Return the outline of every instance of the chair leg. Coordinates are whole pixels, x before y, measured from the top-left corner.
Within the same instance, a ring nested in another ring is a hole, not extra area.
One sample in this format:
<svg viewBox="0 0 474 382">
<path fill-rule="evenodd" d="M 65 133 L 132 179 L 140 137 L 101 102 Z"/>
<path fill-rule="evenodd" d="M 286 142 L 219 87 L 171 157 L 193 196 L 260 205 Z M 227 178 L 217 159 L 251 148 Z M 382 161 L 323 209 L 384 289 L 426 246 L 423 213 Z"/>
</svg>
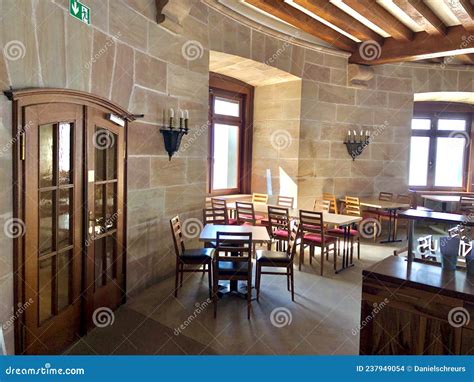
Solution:
<svg viewBox="0 0 474 382">
<path fill-rule="evenodd" d="M 311 245 L 308 247 L 310 248 L 309 253 L 310 251 L 309 256 L 309 263 L 312 264 L 312 259 L 314 256 L 314 247 L 315 246 Z"/>
<path fill-rule="evenodd" d="M 299 269 L 301 272 L 301 267 L 303 263 L 304 259 L 304 244 L 302 241 L 300 244 L 300 248 L 299 265 Z"/>
<path fill-rule="evenodd" d="M 177 297 L 178 295 L 178 281 L 180 272 L 180 267 L 179 263 L 176 263 L 175 280 L 175 287 L 174 296 Z"/>
<path fill-rule="evenodd" d="M 360 237 L 358 237 L 357 240 L 357 258 L 360 259 Z"/>
<path fill-rule="evenodd" d="M 208 276 L 209 290 L 209 297 L 212 298 L 212 268 L 210 263 L 208 264 L 207 265 Z"/>
<path fill-rule="evenodd" d="M 324 265 L 324 261 L 325 249 L 327 250 L 328 249 L 324 246 L 321 246 L 321 254 L 320 271 L 320 275 L 323 276 Z"/>
<path fill-rule="evenodd" d="M 251 303 L 252 285 L 252 272 L 250 269 L 249 273 L 247 285 L 247 312 L 248 320 L 250 320 Z"/>
<path fill-rule="evenodd" d="M 180 281 L 180 287 L 184 286 L 183 285 L 184 273 L 184 264 L 181 264 L 181 268 Z"/>
<path fill-rule="evenodd" d="M 214 318 L 218 317 L 217 316 L 217 311 L 218 293 L 218 279 L 217 274 L 214 270 L 213 275 L 213 294 L 212 299 L 213 297 L 214 313 Z"/>
<path fill-rule="evenodd" d="M 287 268 L 287 290 L 290 291 L 290 279 L 289 268 Z"/>
<path fill-rule="evenodd" d="M 289 268 L 289 270 L 291 273 L 291 291 L 292 301 L 294 301 L 294 271 L 293 264 L 291 264 Z"/>
<path fill-rule="evenodd" d="M 256 283 L 257 297 L 257 301 L 259 301 L 260 291 L 261 273 L 261 267 L 258 263 L 257 265 L 256 270 Z"/>
</svg>

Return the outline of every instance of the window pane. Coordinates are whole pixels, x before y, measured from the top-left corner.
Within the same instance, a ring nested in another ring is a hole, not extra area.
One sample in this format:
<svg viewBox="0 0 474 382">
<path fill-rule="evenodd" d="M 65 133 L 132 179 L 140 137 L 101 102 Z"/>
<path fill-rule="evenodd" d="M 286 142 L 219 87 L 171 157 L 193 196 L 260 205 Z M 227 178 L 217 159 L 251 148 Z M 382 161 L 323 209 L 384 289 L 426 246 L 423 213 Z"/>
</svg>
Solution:
<svg viewBox="0 0 474 382">
<path fill-rule="evenodd" d="M 438 130 L 442 130 L 461 131 L 465 131 L 466 125 L 466 120 L 444 119 L 439 119 L 438 122 Z"/>
<path fill-rule="evenodd" d="M 431 126 L 431 120 L 429 119 L 412 119 L 412 124 L 411 126 L 412 130 L 430 130 Z"/>
<path fill-rule="evenodd" d="M 414 186 L 426 186 L 427 184 L 428 161 L 429 155 L 429 149 L 430 137 L 411 137 L 410 154 L 409 182 L 409 185 Z"/>
<path fill-rule="evenodd" d="M 216 98 L 214 104 L 214 113 L 217 114 L 230 116 L 239 117 L 240 113 L 239 114 L 240 104 L 238 101 L 231 101 L 226 99 Z"/>
<path fill-rule="evenodd" d="M 435 186 L 446 187 L 462 187 L 464 154 L 466 142 L 464 138 L 446 138 L 437 138 L 436 166 L 435 177 Z"/>
<path fill-rule="evenodd" d="M 213 148 L 214 152 L 213 175 L 213 190 L 238 188 L 238 175 L 239 127 L 231 125 L 215 124 L 214 129 L 214 137 Z"/>
</svg>

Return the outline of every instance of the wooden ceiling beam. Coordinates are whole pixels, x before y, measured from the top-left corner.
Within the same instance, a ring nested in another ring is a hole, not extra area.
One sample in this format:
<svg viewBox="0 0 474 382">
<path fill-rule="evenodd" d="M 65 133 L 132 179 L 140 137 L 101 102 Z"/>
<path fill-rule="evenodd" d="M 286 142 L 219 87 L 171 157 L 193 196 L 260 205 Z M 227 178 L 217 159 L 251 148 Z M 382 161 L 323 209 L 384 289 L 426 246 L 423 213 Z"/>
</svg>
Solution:
<svg viewBox="0 0 474 382">
<path fill-rule="evenodd" d="M 369 40 L 373 40 L 382 43 L 383 37 L 378 34 L 331 3 L 326 0 L 294 0 L 295 3 L 305 8 L 309 11 L 357 38 L 362 41 Z"/>
<path fill-rule="evenodd" d="M 474 64 L 474 54 L 466 54 L 462 55 L 456 56 L 457 59 L 463 63 L 470 64 Z"/>
<path fill-rule="evenodd" d="M 402 43 L 392 38 L 387 38 L 380 52 L 380 55 L 372 60 L 368 60 L 363 58 L 360 51 L 355 51 L 350 58 L 349 62 L 352 63 L 369 65 L 408 61 L 415 61 L 425 59 L 429 59 L 438 56 L 449 56 L 453 54 L 452 51 L 474 49 L 474 38 L 465 38 L 474 34 L 474 28 L 466 29 L 461 26 L 448 27 L 447 36 L 443 38 L 423 32 L 416 33 L 413 41 Z"/>
<path fill-rule="evenodd" d="M 320 22 L 282 1 L 276 0 L 245 0 L 245 2 L 282 20 L 314 36 L 339 49 L 352 52 L 357 49 L 357 43 L 324 24 Z"/>
<path fill-rule="evenodd" d="M 394 4 L 400 8 L 404 12 L 416 23 L 428 33 L 431 34 L 438 34 L 446 35 L 447 29 L 442 20 L 421 0 L 393 0 Z"/>
<path fill-rule="evenodd" d="M 410 41 L 414 38 L 414 33 L 389 12 L 373 0 L 344 0 L 343 2 L 348 6 L 385 31 L 393 38 L 397 40 Z"/>
<path fill-rule="evenodd" d="M 449 8 L 459 21 L 464 27 L 470 27 L 474 26 L 474 7 L 469 0 L 444 0 L 444 2 Z"/>
</svg>

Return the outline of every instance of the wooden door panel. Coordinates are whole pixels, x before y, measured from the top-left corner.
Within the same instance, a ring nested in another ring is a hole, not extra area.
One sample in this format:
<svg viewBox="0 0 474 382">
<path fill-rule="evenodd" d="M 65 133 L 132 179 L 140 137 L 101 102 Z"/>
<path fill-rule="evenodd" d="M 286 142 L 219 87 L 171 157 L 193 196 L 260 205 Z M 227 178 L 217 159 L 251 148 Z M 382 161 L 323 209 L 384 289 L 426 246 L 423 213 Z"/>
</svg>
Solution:
<svg viewBox="0 0 474 382">
<path fill-rule="evenodd" d="M 28 354 L 56 354 L 62 351 L 80 335 L 83 214 L 82 213 L 83 191 L 82 153 L 83 139 L 83 107 L 79 105 L 65 104 L 48 104 L 25 107 L 24 111 L 25 141 L 25 175 L 23 195 L 25 208 L 25 277 L 24 286 L 26 301 L 33 301 L 32 305 L 25 313 L 25 343 L 24 352 Z"/>
</svg>

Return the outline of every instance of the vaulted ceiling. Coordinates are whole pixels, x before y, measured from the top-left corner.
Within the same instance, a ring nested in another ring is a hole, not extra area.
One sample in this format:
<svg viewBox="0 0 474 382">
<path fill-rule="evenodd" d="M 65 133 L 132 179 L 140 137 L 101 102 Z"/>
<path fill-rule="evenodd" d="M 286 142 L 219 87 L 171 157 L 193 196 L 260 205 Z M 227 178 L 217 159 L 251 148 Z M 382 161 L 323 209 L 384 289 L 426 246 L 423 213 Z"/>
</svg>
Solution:
<svg viewBox="0 0 474 382">
<path fill-rule="evenodd" d="M 406 61 L 431 60 L 436 62 L 474 64 L 474 0 L 240 0 L 247 6 L 278 19 L 320 39 L 335 48 L 352 53 L 349 62 L 370 65 Z"/>
</svg>

